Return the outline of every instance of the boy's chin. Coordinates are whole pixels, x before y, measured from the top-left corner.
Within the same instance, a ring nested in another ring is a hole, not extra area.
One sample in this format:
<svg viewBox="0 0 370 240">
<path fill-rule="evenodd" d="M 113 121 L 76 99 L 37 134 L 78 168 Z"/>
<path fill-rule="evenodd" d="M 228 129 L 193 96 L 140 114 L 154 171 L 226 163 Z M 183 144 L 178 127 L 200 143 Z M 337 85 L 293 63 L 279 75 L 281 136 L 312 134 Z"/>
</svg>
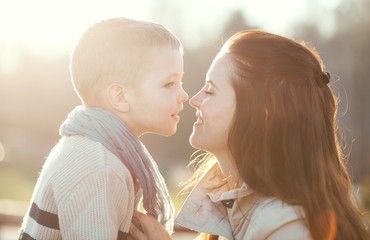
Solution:
<svg viewBox="0 0 370 240">
<path fill-rule="evenodd" d="M 156 134 L 161 136 L 168 137 L 172 136 L 176 133 L 177 129 L 178 128 L 174 128 L 172 129 L 167 129 L 167 130 L 156 133 Z"/>
</svg>

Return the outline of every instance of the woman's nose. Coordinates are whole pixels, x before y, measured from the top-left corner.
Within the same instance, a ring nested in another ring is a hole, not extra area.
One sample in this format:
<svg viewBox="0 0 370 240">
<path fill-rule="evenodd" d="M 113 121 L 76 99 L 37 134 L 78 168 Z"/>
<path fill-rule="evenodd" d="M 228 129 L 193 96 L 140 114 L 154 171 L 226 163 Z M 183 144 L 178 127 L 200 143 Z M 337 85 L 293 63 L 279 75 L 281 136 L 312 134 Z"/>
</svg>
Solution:
<svg viewBox="0 0 370 240">
<path fill-rule="evenodd" d="M 193 108 L 198 108 L 200 106 L 199 101 L 199 93 L 201 92 L 199 92 L 197 93 L 190 98 L 189 102 L 190 106 L 195 107 Z"/>
</svg>

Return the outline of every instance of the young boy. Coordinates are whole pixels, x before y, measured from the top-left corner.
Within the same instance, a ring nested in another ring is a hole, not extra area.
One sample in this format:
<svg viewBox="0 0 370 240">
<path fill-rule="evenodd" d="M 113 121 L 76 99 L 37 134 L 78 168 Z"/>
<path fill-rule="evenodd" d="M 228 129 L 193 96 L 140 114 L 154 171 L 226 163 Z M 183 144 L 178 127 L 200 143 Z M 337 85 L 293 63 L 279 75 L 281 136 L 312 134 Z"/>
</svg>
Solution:
<svg viewBox="0 0 370 240">
<path fill-rule="evenodd" d="M 77 107 L 70 113 L 60 129 L 61 138 L 58 144 L 53 148 L 44 165 L 34 191 L 30 208 L 24 219 L 19 239 L 127 239 L 133 213 L 142 195 L 145 210 L 156 218 L 171 231 L 173 227 L 173 206 L 163 179 L 150 155 L 138 138 L 145 133 L 153 133 L 166 136 L 174 135 L 180 118 L 178 114 L 183 110 L 183 103 L 189 98 L 182 87 L 183 65 L 182 46 L 178 39 L 164 27 L 154 23 L 123 18 L 114 18 L 99 22 L 87 29 L 79 41 L 72 55 L 70 67 L 72 80 L 75 90 L 83 104 Z"/>
</svg>

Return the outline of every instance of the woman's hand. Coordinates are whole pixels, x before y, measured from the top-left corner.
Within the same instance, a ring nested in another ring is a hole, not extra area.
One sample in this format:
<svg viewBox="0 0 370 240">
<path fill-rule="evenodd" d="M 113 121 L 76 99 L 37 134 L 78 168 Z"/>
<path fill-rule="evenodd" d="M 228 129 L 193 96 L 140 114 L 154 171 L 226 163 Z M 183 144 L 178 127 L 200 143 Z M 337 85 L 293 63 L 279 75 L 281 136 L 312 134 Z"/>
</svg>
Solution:
<svg viewBox="0 0 370 240">
<path fill-rule="evenodd" d="M 135 223 L 131 223 L 131 227 L 130 228 L 129 233 L 132 238 L 136 240 L 170 240 L 171 238 L 169 234 L 166 230 L 153 216 L 149 215 L 136 211 L 134 211 L 133 218 L 133 222 Z"/>
</svg>

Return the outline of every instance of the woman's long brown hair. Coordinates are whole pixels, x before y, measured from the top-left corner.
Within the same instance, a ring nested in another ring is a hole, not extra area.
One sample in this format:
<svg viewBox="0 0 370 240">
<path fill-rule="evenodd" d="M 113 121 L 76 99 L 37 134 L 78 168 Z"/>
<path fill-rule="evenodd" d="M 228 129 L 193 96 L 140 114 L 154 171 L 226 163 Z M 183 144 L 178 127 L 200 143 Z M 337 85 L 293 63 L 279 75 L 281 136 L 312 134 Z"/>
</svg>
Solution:
<svg viewBox="0 0 370 240">
<path fill-rule="evenodd" d="M 240 177 L 254 190 L 266 196 L 274 196 L 290 204 L 297 204 L 303 207 L 311 234 L 315 240 L 332 239 L 344 240 L 355 239 L 370 239 L 360 211 L 353 196 L 353 186 L 346 168 L 345 156 L 342 152 L 336 116 L 338 101 L 326 83 L 323 75 L 324 67 L 318 53 L 311 47 L 284 37 L 257 30 L 250 30 L 237 33 L 222 48 L 233 58 L 232 80 L 236 96 L 236 109 L 234 117 L 234 124 L 229 135 L 229 147 L 233 155 Z"/>
</svg>

